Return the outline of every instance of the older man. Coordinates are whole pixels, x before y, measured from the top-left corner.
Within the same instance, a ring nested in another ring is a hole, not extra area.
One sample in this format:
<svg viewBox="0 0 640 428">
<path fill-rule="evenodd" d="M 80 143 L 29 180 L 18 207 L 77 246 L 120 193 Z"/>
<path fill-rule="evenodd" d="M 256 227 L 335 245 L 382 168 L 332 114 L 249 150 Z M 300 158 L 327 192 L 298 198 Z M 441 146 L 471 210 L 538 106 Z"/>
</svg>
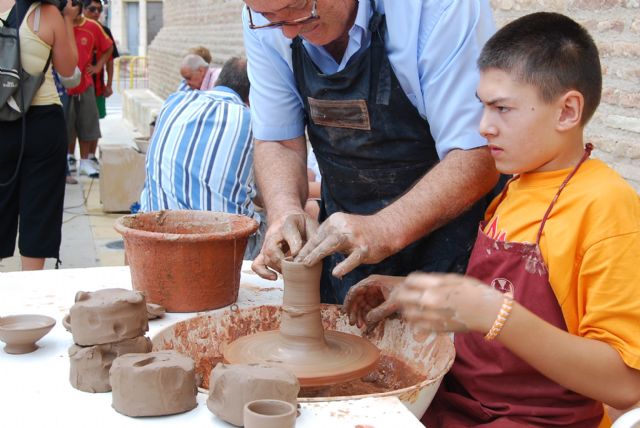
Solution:
<svg viewBox="0 0 640 428">
<path fill-rule="evenodd" d="M 217 79 L 220 73 L 220 68 L 214 67 L 210 67 L 208 63 L 199 55 L 190 53 L 183 58 L 180 69 L 180 73 L 187 87 L 193 90 L 209 90 L 215 87 Z"/>
<path fill-rule="evenodd" d="M 270 220 L 262 252 L 252 266 L 262 277 L 274 279 L 282 258 L 289 252 L 310 266 L 325 257 L 321 297 L 327 302 L 341 302 L 351 286 L 371 274 L 402 275 L 415 270 L 463 272 L 485 202 L 473 205 L 495 185 L 498 176 L 484 139 L 476 132 L 482 108 L 474 96 L 479 75 L 474 64 L 482 46 L 495 30 L 488 0 L 404 0 L 401 6 L 394 0 L 245 0 L 244 35 L 249 64 L 257 178 Z M 305 128 L 322 171 L 322 224 L 317 231 L 315 222 L 303 213 L 302 204 L 306 199 Z"/>
<path fill-rule="evenodd" d="M 248 101 L 249 85 L 246 69 L 246 58 L 232 58 L 225 63 L 218 79 L 218 85 L 209 91 L 177 91 L 166 100 L 158 116 L 146 159 L 146 180 L 140 200 L 142 211 L 153 211 L 169 209 L 185 209 L 219 211 L 247 215 L 261 222 L 261 228 L 256 235 L 251 237 L 245 255 L 245 259 L 253 259 L 259 252 L 266 227 L 252 201 L 256 193 L 254 184 L 252 138 L 250 112 L 246 105 Z"/>
</svg>

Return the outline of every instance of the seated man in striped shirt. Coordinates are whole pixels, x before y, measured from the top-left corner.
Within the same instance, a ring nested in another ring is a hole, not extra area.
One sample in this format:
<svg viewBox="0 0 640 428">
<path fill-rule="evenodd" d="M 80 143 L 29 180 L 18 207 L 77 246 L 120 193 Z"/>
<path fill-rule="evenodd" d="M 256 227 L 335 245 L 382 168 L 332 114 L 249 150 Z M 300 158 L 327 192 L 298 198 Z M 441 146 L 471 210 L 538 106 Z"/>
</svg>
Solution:
<svg viewBox="0 0 640 428">
<path fill-rule="evenodd" d="M 146 179 L 140 200 L 142 212 L 170 209 L 185 209 L 218 211 L 246 215 L 260 222 L 260 230 L 250 238 L 244 259 L 253 259 L 259 252 L 266 227 L 253 202 L 256 192 L 254 181 L 252 139 L 250 112 L 248 108 L 249 82 L 247 75 L 246 59 L 235 57 L 227 61 L 222 68 L 215 87 L 210 90 L 178 91 L 169 96 L 158 115 L 146 158 Z"/>
</svg>

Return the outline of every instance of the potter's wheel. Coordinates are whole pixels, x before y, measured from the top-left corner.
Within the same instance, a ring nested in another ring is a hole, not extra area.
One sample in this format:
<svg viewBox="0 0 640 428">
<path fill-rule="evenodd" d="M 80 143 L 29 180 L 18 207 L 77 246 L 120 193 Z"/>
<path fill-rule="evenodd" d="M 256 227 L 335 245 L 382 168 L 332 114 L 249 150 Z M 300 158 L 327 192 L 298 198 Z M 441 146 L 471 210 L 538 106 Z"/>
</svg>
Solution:
<svg viewBox="0 0 640 428">
<path fill-rule="evenodd" d="M 377 347 L 362 337 L 335 331 L 324 331 L 321 319 L 319 286 L 321 271 L 321 263 L 309 268 L 300 263 L 285 260 L 281 263 L 284 282 L 284 294 L 280 330 L 268 331 L 240 338 L 230 344 L 224 351 L 224 358 L 228 363 L 237 364 L 262 363 L 281 366 L 290 370 L 297 376 L 301 386 L 324 386 L 356 379 L 365 375 L 376 365 L 380 353 Z"/>
<path fill-rule="evenodd" d="M 372 370 L 378 360 L 379 354 L 378 348 L 365 339 L 351 334 L 334 331 L 324 331 L 325 342 L 316 347 L 307 347 L 302 343 L 292 343 L 281 337 L 280 330 L 264 332 L 243 337 L 232 343 L 224 352 L 224 357 L 228 362 L 236 364 L 261 362 L 273 365 L 281 365 L 289 369 L 297 376 L 301 386 L 323 386 L 343 382 L 364 376 Z"/>
</svg>

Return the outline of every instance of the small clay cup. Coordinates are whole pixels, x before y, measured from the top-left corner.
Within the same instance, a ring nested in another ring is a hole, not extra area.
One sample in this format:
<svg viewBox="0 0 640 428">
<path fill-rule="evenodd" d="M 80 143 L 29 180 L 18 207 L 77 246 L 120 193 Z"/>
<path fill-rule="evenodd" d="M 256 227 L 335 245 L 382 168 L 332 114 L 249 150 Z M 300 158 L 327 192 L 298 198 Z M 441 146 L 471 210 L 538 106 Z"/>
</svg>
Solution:
<svg viewBox="0 0 640 428">
<path fill-rule="evenodd" d="M 23 354 L 33 352 L 39 347 L 35 343 L 46 335 L 52 329 L 56 322 L 53 318 L 44 315 L 27 314 L 23 315 L 17 315 L 0 318 L 0 340 L 6 343 L 4 351 L 10 354 Z"/>
<path fill-rule="evenodd" d="M 244 408 L 244 428 L 291 428 L 295 427 L 297 413 L 294 405 L 286 401 L 265 399 L 248 402 Z"/>
</svg>

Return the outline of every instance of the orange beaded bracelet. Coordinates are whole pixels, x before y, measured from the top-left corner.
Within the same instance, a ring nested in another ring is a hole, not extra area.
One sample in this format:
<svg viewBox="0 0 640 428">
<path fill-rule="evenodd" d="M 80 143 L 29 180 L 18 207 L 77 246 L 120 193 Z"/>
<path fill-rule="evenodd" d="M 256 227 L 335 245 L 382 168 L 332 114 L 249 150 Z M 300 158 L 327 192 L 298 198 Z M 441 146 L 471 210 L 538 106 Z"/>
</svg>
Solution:
<svg viewBox="0 0 640 428">
<path fill-rule="evenodd" d="M 506 322 L 513 308 L 513 298 L 511 293 L 507 293 L 504 297 L 502 305 L 498 314 L 491 328 L 488 332 L 483 338 L 488 341 L 495 339 L 498 335 Z"/>
</svg>

